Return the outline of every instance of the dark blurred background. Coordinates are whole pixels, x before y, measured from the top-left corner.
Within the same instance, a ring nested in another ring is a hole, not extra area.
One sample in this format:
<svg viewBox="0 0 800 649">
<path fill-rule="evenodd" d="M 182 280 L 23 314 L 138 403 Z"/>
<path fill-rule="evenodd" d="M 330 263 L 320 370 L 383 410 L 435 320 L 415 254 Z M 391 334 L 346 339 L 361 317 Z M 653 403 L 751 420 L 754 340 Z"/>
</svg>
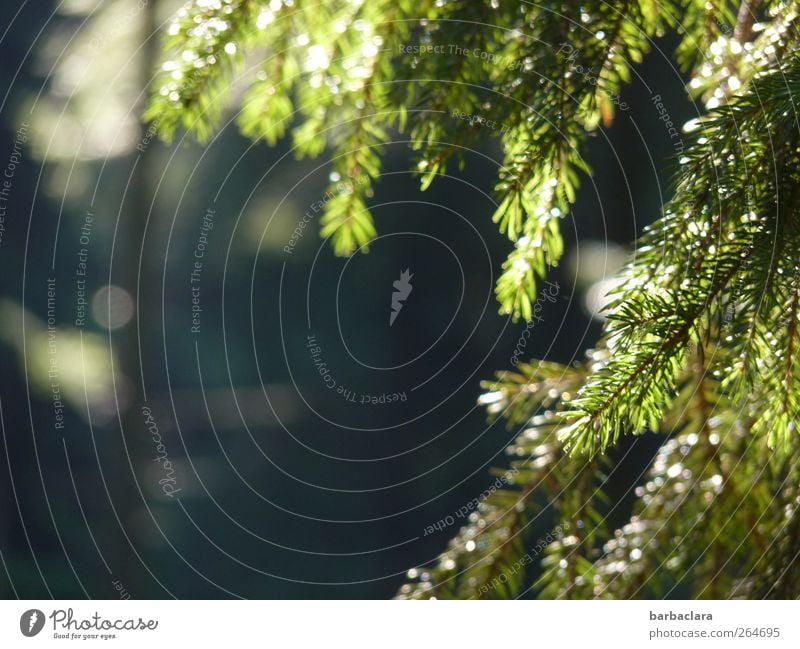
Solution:
<svg viewBox="0 0 800 649">
<path fill-rule="evenodd" d="M 425 535 L 424 529 L 458 510 L 493 482 L 488 468 L 507 466 L 504 448 L 517 432 L 488 421 L 477 401 L 481 380 L 507 369 L 523 326 L 498 315 L 492 285 L 510 244 L 492 222 L 492 186 L 501 152 L 494 141 L 466 157 L 466 167 L 421 193 L 404 136 L 388 148 L 372 205 L 380 237 L 366 254 L 337 259 L 321 238 L 313 206 L 322 200 L 332 170 L 325 159 L 296 161 L 287 142 L 273 149 L 244 140 L 228 120 L 207 146 L 180 137 L 169 147 L 151 137 L 139 119 L 160 47 L 156 30 L 177 6 L 172 2 L 70 0 L 64 3 L 28 2 L 3 12 L 0 162 L 8 182 L 0 252 L 0 424 L 0 592 L 4 597 L 113 598 L 120 597 L 391 598 L 410 568 L 433 562 L 456 528 Z M 694 115 L 669 59 L 674 44 L 662 41 L 636 73 L 614 125 L 592 137 L 587 158 L 597 174 L 584 182 L 574 211 L 563 220 L 568 253 L 551 278 L 560 285 L 558 299 L 545 305 L 524 354 L 564 362 L 580 358 L 600 333 L 599 300 L 644 225 L 656 218 L 668 189 L 665 169 L 676 148 L 651 101 L 659 93 L 677 124 Z M 624 521 L 632 487 L 655 447 L 645 436 L 621 448 L 625 460 L 611 476 L 611 523 Z M 393 283 L 408 268 L 413 288 L 393 326 L 388 326 Z M 315 216 L 292 246 L 292 232 L 309 210 Z M 534 525 L 533 537 L 550 529 L 544 519 Z"/>
</svg>

